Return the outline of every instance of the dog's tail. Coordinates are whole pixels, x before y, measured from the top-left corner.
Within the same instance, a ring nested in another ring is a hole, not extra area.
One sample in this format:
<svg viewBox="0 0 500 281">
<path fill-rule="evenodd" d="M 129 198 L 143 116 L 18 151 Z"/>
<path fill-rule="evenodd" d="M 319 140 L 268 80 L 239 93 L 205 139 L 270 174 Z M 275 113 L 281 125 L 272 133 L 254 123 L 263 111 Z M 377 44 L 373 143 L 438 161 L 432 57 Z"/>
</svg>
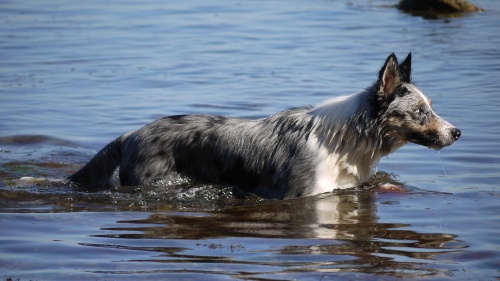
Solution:
<svg viewBox="0 0 500 281">
<path fill-rule="evenodd" d="M 107 145 L 96 154 L 85 166 L 75 173 L 68 177 L 69 182 L 74 183 L 88 191 L 96 191 L 105 189 L 113 186 L 112 181 L 112 176 L 115 170 L 121 161 L 122 155 L 121 151 L 122 141 L 122 137 L 119 137 Z"/>
</svg>

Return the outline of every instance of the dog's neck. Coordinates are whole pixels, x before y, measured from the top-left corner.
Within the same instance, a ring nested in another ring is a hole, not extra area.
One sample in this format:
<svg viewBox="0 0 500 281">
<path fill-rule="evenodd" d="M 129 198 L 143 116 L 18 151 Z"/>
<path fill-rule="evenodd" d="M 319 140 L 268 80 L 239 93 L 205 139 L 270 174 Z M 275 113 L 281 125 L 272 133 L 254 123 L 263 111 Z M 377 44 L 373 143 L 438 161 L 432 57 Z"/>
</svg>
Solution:
<svg viewBox="0 0 500 281">
<path fill-rule="evenodd" d="M 337 162 L 340 166 L 344 165 L 347 170 L 356 170 L 351 173 L 356 175 L 362 182 L 373 174 L 376 166 L 382 157 L 393 152 L 405 144 L 394 138 L 387 135 L 383 127 L 384 122 L 380 120 L 376 98 L 377 98 L 373 88 L 369 88 L 362 92 L 347 96 L 343 96 L 331 99 L 311 109 L 309 113 L 314 119 L 314 128 L 313 133 L 317 143 L 325 148 L 333 161 Z"/>
</svg>

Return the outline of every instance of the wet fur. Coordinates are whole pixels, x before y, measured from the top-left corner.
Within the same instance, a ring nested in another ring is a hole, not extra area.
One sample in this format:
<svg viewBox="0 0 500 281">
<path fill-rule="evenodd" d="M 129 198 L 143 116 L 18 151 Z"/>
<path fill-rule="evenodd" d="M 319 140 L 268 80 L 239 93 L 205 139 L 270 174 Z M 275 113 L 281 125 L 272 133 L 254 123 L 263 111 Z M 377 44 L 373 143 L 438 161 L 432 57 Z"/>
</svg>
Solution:
<svg viewBox="0 0 500 281">
<path fill-rule="evenodd" d="M 411 54 L 399 66 L 395 55 L 391 54 L 380 71 L 378 80 L 364 91 L 348 96 L 337 97 L 315 107 L 305 107 L 286 110 L 263 119 L 255 120 L 206 115 L 182 115 L 166 117 L 155 121 L 135 131 L 123 135 L 106 146 L 86 165 L 68 179 L 92 191 L 110 187 L 112 174 L 118 165 L 121 185 L 137 186 L 147 184 L 159 179 L 175 175 L 185 176 L 202 182 L 237 186 L 245 190 L 267 198 L 290 198 L 306 196 L 331 191 L 335 189 L 353 187 L 369 179 L 381 157 L 394 151 L 409 141 L 437 149 L 452 144 L 460 135 L 460 131 L 434 113 L 427 98 L 411 82 Z"/>
</svg>

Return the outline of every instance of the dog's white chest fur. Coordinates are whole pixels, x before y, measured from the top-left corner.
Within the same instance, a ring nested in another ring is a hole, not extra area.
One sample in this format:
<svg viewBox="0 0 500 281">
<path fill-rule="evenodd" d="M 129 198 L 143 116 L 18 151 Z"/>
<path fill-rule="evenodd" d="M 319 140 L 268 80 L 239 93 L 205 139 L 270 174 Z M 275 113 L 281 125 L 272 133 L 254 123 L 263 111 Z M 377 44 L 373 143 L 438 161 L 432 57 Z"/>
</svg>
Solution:
<svg viewBox="0 0 500 281">
<path fill-rule="evenodd" d="M 373 174 L 382 154 L 376 139 L 372 136 L 368 136 L 369 132 L 357 129 L 359 120 L 363 119 L 370 105 L 368 104 L 367 91 L 352 95 L 338 97 L 327 101 L 312 109 L 309 113 L 316 117 L 315 130 L 308 141 L 309 150 L 316 152 L 317 165 L 315 171 L 315 183 L 311 195 L 329 192 L 335 189 L 352 188 L 369 179 Z"/>
<path fill-rule="evenodd" d="M 355 187 L 359 184 L 368 180 L 373 174 L 380 159 L 380 155 L 376 154 L 367 153 L 361 149 L 354 147 L 340 147 L 340 151 L 330 152 L 328 148 L 320 144 L 315 136 L 309 139 L 309 145 L 317 150 L 317 165 L 315 171 L 315 183 L 311 193 L 313 195 L 329 192 L 335 189 L 343 189 Z M 348 153 L 341 153 L 346 149 L 353 149 Z"/>
</svg>

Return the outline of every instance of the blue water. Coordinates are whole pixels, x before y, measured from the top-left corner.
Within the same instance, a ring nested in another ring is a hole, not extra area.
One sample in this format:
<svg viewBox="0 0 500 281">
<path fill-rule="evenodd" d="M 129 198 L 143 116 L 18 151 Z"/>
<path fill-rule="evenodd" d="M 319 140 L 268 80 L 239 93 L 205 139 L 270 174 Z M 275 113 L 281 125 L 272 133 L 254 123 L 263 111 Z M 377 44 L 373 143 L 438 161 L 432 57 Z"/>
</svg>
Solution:
<svg viewBox="0 0 500 281">
<path fill-rule="evenodd" d="M 473 1 L 485 12 L 431 20 L 405 14 L 392 7 L 397 0 L 303 1 L 90 1 L 81 2 L 55 1 L 1 1 L 0 7 L 0 277 L 27 280 L 146 280 L 183 279 L 223 280 L 251 278 L 311 280 L 362 279 L 495 280 L 500 277 L 499 225 L 500 129 L 500 2 L 492 0 Z M 401 60 L 410 50 L 413 55 L 413 80 L 432 99 L 435 111 L 462 130 L 461 140 L 439 152 L 410 144 L 382 160 L 378 168 L 382 183 L 396 181 L 408 191 L 403 193 L 372 191 L 349 194 L 335 194 L 284 202 L 235 198 L 228 187 L 175 185 L 171 188 L 119 189 L 93 194 L 78 192 L 65 185 L 62 179 L 88 161 L 102 146 L 122 134 L 163 116 L 188 113 L 202 113 L 257 118 L 291 107 L 318 103 L 333 96 L 357 92 L 373 83 L 386 57 L 394 51 Z"/>
</svg>

